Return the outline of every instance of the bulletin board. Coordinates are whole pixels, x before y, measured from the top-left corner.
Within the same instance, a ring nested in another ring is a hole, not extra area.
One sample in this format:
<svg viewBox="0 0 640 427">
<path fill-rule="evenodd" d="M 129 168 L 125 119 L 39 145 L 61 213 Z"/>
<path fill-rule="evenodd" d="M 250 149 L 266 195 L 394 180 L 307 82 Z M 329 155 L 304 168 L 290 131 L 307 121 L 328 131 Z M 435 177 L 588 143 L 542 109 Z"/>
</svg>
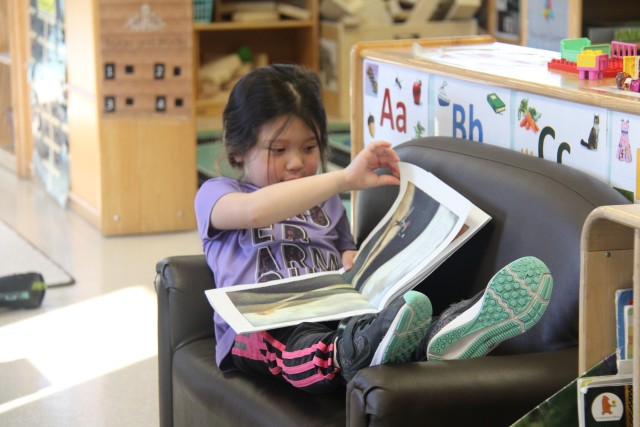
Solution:
<svg viewBox="0 0 640 427">
<path fill-rule="evenodd" d="M 526 45 L 530 47 L 558 51 L 560 47 L 561 40 L 570 37 L 572 14 L 576 15 L 576 5 L 573 1 L 543 0 L 528 0 L 526 3 Z M 580 18 L 573 16 L 574 21 Z"/>
<path fill-rule="evenodd" d="M 66 205 L 69 192 L 69 148 L 68 140 L 66 58 L 64 23 L 64 0 L 31 0 L 30 16 L 31 28 L 31 60 L 29 66 L 29 75 L 31 90 L 32 128 L 34 151 L 32 158 L 34 175 L 42 182 L 45 188 L 58 203 Z"/>
</svg>

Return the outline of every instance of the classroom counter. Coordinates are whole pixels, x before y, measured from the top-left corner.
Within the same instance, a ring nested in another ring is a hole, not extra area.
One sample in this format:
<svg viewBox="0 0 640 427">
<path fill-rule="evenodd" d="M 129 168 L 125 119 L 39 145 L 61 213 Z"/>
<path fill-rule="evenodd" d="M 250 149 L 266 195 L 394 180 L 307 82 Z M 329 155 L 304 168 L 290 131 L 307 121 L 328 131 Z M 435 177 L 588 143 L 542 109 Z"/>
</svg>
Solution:
<svg viewBox="0 0 640 427">
<path fill-rule="evenodd" d="M 381 139 L 397 144 L 417 137 L 445 135 L 501 146 L 572 166 L 587 172 L 619 189 L 631 200 L 636 201 L 637 158 L 640 154 L 640 93 L 617 89 L 614 76 L 596 80 L 580 79 L 577 72 L 549 69 L 548 64 L 560 59 L 560 53 L 497 42 L 489 36 L 462 37 L 358 43 L 352 50 L 351 77 L 352 151 L 356 152 L 371 141 Z"/>
</svg>

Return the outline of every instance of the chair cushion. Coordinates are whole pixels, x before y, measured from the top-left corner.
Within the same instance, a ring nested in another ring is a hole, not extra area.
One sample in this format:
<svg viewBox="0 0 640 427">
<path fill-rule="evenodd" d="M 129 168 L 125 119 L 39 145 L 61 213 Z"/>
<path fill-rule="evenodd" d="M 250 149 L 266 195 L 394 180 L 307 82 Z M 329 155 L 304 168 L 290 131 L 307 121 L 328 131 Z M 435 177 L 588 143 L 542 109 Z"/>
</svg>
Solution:
<svg viewBox="0 0 640 427">
<path fill-rule="evenodd" d="M 492 217 L 491 222 L 440 267 L 417 288 L 430 297 L 436 314 L 463 298 L 469 298 L 484 288 L 495 272 L 517 258 L 529 255 L 536 256 L 547 264 L 554 279 L 554 288 L 550 303 L 542 320 L 527 333 L 502 343 L 493 354 L 516 354 L 549 351 L 577 345 L 578 337 L 580 242 L 583 223 L 590 212 L 598 206 L 630 203 L 622 195 L 605 183 L 576 169 L 504 148 L 447 137 L 429 137 L 400 144 L 396 149 L 402 160 L 418 165 L 429 171 L 462 194 Z M 397 187 L 383 187 L 357 193 L 355 206 L 356 238 L 361 241 L 387 210 L 397 195 Z"/>
<path fill-rule="evenodd" d="M 226 373 L 222 373 L 214 364 L 215 339 L 201 339 L 183 346 L 175 352 L 173 360 L 173 426 L 202 426 L 206 425 L 296 427 L 345 426 L 345 387 L 341 387 L 332 393 L 315 395 L 295 389 L 289 385 L 271 378 L 252 377 L 237 371 Z"/>
</svg>

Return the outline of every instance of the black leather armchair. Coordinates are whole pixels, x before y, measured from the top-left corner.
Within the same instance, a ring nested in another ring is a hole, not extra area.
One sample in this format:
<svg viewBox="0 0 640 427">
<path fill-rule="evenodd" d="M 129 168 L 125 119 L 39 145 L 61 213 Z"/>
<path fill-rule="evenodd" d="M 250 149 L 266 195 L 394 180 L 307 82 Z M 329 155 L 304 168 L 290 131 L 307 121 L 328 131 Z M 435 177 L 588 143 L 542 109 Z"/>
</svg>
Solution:
<svg viewBox="0 0 640 427">
<path fill-rule="evenodd" d="M 203 291 L 214 286 L 213 278 L 202 255 L 165 258 L 157 264 L 156 288 L 158 297 L 158 344 L 161 426 L 310 426 L 487 425 L 498 426 L 511 424 L 578 375 L 578 308 L 581 230 L 586 217 L 596 206 L 629 203 L 624 197 L 604 183 L 575 169 L 494 146 L 443 137 L 430 137 L 402 144 L 396 149 L 403 160 L 422 166 L 456 189 L 492 216 L 492 221 L 417 288 L 430 297 L 436 314 L 453 302 L 470 297 L 483 288 L 494 273 L 514 259 L 527 255 L 539 257 L 548 265 L 554 278 L 554 291 L 544 318 L 528 332 L 503 343 L 487 357 L 456 361 L 421 362 L 371 367 L 360 371 L 346 387 L 330 394 L 310 395 L 271 379 L 250 377 L 238 372 L 223 374 L 215 366 L 212 312 Z M 380 219 L 395 198 L 397 188 L 385 187 L 358 193 L 355 216 L 357 242 L 361 241 Z"/>
</svg>

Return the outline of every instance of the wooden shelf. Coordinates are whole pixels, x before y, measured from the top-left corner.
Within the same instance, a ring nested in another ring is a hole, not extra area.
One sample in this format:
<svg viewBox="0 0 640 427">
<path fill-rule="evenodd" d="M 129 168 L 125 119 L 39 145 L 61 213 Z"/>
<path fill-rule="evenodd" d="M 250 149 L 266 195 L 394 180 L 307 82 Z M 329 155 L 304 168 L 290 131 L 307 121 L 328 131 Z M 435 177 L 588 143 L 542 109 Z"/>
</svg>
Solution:
<svg viewBox="0 0 640 427">
<path fill-rule="evenodd" d="M 303 7 L 311 19 L 294 19 L 284 18 L 279 20 L 244 22 L 233 22 L 226 19 L 220 12 L 226 5 L 237 3 L 232 0 L 217 0 L 213 23 L 193 22 L 194 54 L 195 62 L 194 71 L 195 93 L 198 94 L 198 69 L 202 63 L 237 52 L 242 47 L 248 46 L 256 57 L 266 58 L 266 63 L 294 63 L 301 64 L 312 70 L 319 71 L 319 0 L 305 0 Z M 196 114 L 200 117 L 213 117 L 221 115 L 227 102 L 229 88 L 227 87 L 212 98 L 201 98 L 196 95 Z"/>
<path fill-rule="evenodd" d="M 579 338 L 579 374 L 583 373 L 616 350 L 615 332 L 616 328 L 615 311 L 615 290 L 633 287 L 635 296 L 640 293 L 640 205 L 621 205 L 598 207 L 586 218 L 581 239 L 580 323 Z M 634 354 L 640 354 L 640 316 L 635 316 L 633 325 L 634 331 Z M 633 361 L 633 387 L 637 390 L 640 385 L 640 358 L 636 357 Z M 640 410 L 640 398 L 634 393 L 633 402 L 633 412 Z M 634 298 L 634 310 L 636 314 L 640 308 L 640 298 Z M 634 426 L 640 426 L 640 419 L 634 417 Z"/>
<path fill-rule="evenodd" d="M 200 23 L 194 23 L 194 31 L 198 32 L 213 31 L 232 31 L 255 30 L 273 30 L 295 28 L 308 28 L 316 25 L 316 21 L 312 20 L 280 20 L 276 21 L 267 21 L 245 22 L 240 23 L 236 22 L 219 22 L 206 24 Z"/>
</svg>

